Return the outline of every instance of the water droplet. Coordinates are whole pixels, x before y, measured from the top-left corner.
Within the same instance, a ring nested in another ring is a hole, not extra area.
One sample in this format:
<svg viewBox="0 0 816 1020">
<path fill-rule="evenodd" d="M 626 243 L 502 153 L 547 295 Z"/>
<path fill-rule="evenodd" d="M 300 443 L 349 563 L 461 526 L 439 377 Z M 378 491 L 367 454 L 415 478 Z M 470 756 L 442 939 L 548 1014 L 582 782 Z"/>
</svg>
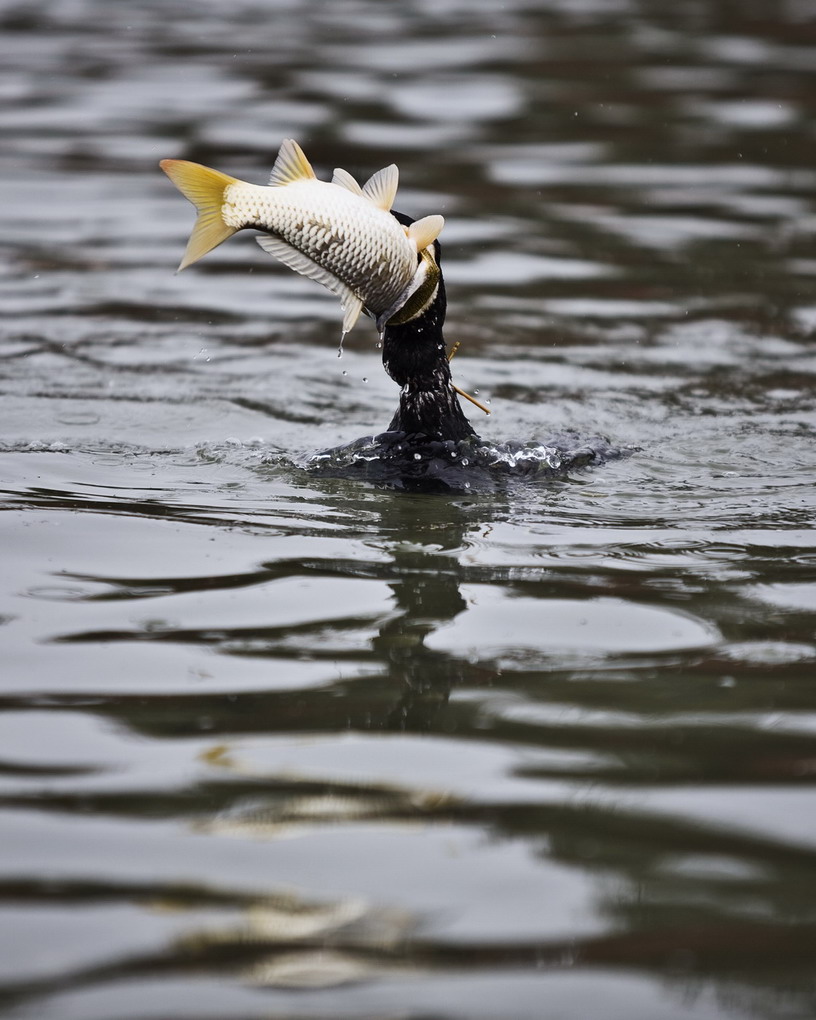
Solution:
<svg viewBox="0 0 816 1020">
<path fill-rule="evenodd" d="M 488 405 L 492 404 L 491 403 L 491 399 L 487 398 L 485 402 Z"/>
<path fill-rule="evenodd" d="M 382 349 L 383 344 L 382 343 L 381 341 L 377 341 L 376 345 L 375 345 L 377 349 Z"/>
<path fill-rule="evenodd" d="M 467 467 L 469 464 L 469 459 L 467 458 L 462 458 L 461 462 L 463 467 Z"/>
<path fill-rule="evenodd" d="M 421 460 L 421 454 L 417 452 L 413 454 L 413 458 L 417 461 Z"/>
<path fill-rule="evenodd" d="M 475 390 L 474 388 L 474 395 L 479 395 L 480 391 L 477 387 Z"/>
<path fill-rule="evenodd" d="M 367 383 L 368 382 L 368 378 L 367 377 L 363 377 L 362 379 L 363 383 Z"/>
<path fill-rule="evenodd" d="M 347 376 L 348 374 L 346 370 L 343 370 L 342 372 L 342 376 Z"/>
</svg>

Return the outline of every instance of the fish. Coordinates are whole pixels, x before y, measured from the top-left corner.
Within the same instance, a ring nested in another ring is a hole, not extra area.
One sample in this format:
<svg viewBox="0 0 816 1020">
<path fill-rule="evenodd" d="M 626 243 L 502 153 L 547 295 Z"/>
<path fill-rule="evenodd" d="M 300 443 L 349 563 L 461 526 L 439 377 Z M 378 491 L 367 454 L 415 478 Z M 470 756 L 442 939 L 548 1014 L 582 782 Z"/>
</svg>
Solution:
<svg viewBox="0 0 816 1020">
<path fill-rule="evenodd" d="M 422 305 L 438 284 L 439 267 L 427 251 L 445 226 L 442 215 L 428 215 L 404 227 L 391 212 L 398 185 L 398 168 L 393 164 L 377 172 L 362 187 L 348 171 L 336 168 L 330 182 L 319 180 L 299 145 L 292 139 L 283 140 L 267 186 L 254 185 L 203 165 L 179 159 L 163 159 L 159 165 L 178 189 L 196 207 L 198 215 L 178 271 L 190 266 L 242 228 L 253 228 L 263 233 L 256 239 L 261 248 L 298 273 L 320 283 L 340 298 L 344 313 L 341 340 L 356 324 L 362 310 L 374 318 L 381 335 L 388 321 L 407 306 Z"/>
</svg>

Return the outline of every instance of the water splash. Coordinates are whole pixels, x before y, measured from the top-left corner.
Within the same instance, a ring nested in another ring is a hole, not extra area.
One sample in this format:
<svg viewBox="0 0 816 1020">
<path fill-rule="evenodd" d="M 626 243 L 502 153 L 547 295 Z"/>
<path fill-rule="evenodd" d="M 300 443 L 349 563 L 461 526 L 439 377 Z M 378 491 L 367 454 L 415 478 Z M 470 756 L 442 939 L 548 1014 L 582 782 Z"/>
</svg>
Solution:
<svg viewBox="0 0 816 1020">
<path fill-rule="evenodd" d="M 546 441 L 492 443 L 476 438 L 459 441 L 417 441 L 417 437 L 398 432 L 388 432 L 361 438 L 349 444 L 310 455 L 301 466 L 317 474 L 366 480 L 396 488 L 454 491 L 491 490 L 511 480 L 566 479 L 572 472 L 630 455 L 633 449 L 613 446 L 606 438 L 599 436 L 582 437 L 577 432 L 566 431 L 549 436 Z"/>
</svg>

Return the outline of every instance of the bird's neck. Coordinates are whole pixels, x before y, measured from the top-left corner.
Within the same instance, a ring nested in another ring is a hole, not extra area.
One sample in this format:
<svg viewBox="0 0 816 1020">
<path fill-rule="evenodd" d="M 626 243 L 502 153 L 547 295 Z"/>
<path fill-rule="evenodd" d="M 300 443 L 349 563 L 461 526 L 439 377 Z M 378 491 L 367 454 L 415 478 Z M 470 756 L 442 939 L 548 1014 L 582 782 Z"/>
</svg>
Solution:
<svg viewBox="0 0 816 1020">
<path fill-rule="evenodd" d="M 398 431 L 413 435 L 423 435 L 431 439 L 457 441 L 476 434 L 464 414 L 452 386 L 450 370 L 442 328 L 444 317 L 444 307 L 432 308 L 416 319 L 403 324 L 386 327 L 383 338 L 383 364 L 387 373 L 401 387 L 399 407 L 389 427 L 389 431 Z"/>
</svg>

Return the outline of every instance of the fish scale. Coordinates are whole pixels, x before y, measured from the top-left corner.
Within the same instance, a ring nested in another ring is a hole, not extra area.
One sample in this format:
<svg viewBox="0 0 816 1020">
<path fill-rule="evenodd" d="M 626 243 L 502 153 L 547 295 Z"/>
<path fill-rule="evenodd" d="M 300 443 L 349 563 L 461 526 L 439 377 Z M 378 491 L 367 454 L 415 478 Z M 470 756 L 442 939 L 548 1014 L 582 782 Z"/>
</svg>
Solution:
<svg viewBox="0 0 816 1020">
<path fill-rule="evenodd" d="M 365 292 L 365 305 L 376 314 L 386 309 L 410 283 L 416 272 L 416 255 L 401 225 L 391 215 L 335 185 L 313 180 L 276 189 L 241 183 L 230 186 L 225 192 L 222 213 L 225 222 L 238 228 L 252 226 L 276 235 L 342 280 L 355 292 Z"/>
</svg>

